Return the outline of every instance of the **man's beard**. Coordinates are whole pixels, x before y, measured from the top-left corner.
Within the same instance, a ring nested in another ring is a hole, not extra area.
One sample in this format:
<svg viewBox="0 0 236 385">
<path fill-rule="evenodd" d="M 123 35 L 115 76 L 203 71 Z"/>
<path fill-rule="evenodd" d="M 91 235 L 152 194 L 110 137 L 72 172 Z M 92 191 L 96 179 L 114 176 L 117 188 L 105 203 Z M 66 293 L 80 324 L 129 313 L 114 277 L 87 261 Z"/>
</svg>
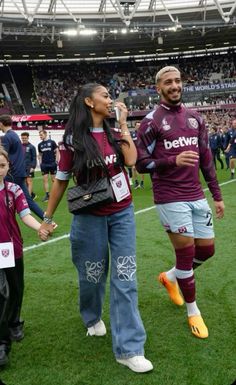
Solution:
<svg viewBox="0 0 236 385">
<path fill-rule="evenodd" d="M 180 103 L 182 99 L 182 92 L 181 90 L 180 95 L 178 99 L 171 99 L 168 92 L 166 92 L 162 90 L 162 95 L 167 103 L 171 104 L 172 105 L 176 105 Z"/>
</svg>

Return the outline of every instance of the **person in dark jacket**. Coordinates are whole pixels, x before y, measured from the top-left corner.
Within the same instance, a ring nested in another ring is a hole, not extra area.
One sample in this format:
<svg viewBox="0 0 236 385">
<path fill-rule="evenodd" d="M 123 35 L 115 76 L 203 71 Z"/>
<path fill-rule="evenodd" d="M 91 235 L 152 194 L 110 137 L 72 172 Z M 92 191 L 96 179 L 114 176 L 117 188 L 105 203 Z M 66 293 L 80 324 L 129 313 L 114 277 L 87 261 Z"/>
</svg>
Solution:
<svg viewBox="0 0 236 385">
<path fill-rule="evenodd" d="M 229 143 L 227 149 L 224 151 L 229 154 L 231 177 L 231 179 L 234 179 L 235 175 L 236 154 L 236 120 L 235 118 L 232 122 L 232 129 L 231 131 L 232 135 L 229 141 Z"/>
<path fill-rule="evenodd" d="M 9 157 L 10 163 L 10 169 L 8 174 L 5 179 L 10 182 L 18 184 L 21 188 L 25 196 L 31 211 L 35 214 L 41 219 L 43 219 L 44 213 L 42 209 L 34 202 L 31 196 L 28 191 L 25 181 L 26 176 L 24 155 L 20 138 L 12 128 L 12 120 L 10 115 L 0 115 L 0 129 L 5 134 L 1 138 L 1 143 L 4 148 L 7 152 Z"/>
<path fill-rule="evenodd" d="M 225 168 L 222 160 L 220 156 L 221 152 L 222 144 L 221 140 L 221 136 L 219 132 L 217 131 L 217 127 L 213 127 L 210 132 L 209 137 L 209 143 L 211 150 L 215 167 L 216 171 L 217 169 L 216 159 L 217 160 L 218 160 L 221 166 L 221 169 Z"/>
<path fill-rule="evenodd" d="M 38 157 L 41 170 L 43 178 L 43 184 L 45 192 L 45 195 L 42 201 L 47 202 L 49 198 L 49 173 L 51 176 L 51 182 L 54 182 L 57 169 L 57 163 L 59 154 L 57 145 L 55 141 L 47 137 L 47 130 L 40 130 L 39 134 L 41 141 L 38 145 Z"/>
<path fill-rule="evenodd" d="M 224 154 L 225 158 L 226 168 L 227 171 L 229 168 L 229 157 L 230 157 L 229 153 L 227 153 L 225 152 L 228 146 L 229 142 L 231 138 L 231 133 L 227 126 L 224 126 L 222 130 L 221 137 L 221 149 Z"/>
<path fill-rule="evenodd" d="M 35 198 L 36 200 L 36 195 L 33 191 L 33 183 L 34 173 L 37 163 L 37 158 L 36 149 L 34 145 L 29 142 L 29 133 L 24 131 L 21 135 L 22 146 L 25 158 L 26 178 L 26 183 L 29 193 L 34 201 Z"/>
</svg>

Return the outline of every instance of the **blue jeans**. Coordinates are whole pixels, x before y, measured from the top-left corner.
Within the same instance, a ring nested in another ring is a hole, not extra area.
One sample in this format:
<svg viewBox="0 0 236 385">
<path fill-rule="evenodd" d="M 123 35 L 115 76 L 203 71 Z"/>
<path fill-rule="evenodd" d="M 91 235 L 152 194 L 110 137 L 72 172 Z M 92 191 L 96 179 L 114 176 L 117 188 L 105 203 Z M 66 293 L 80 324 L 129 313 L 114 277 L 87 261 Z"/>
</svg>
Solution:
<svg viewBox="0 0 236 385">
<path fill-rule="evenodd" d="M 101 318 L 105 293 L 105 289 L 109 266 L 109 248 L 110 250 L 110 316 L 113 350 L 114 353 L 117 358 L 125 358 L 144 354 L 144 344 L 146 340 L 146 335 L 138 308 L 136 273 L 135 236 L 135 225 L 133 203 L 129 207 L 119 212 L 106 216 L 98 216 L 87 214 L 74 215 L 72 223 L 70 237 L 72 253 L 72 260 L 78 271 L 80 290 L 79 302 L 81 315 L 86 327 L 90 327 L 97 323 Z"/>
<path fill-rule="evenodd" d="M 5 180 L 16 184 L 20 186 L 26 198 L 28 204 L 31 211 L 35 214 L 42 220 L 43 220 L 44 211 L 34 202 L 29 192 L 25 182 L 25 178 L 23 177 L 12 177 L 6 176 Z"/>
</svg>

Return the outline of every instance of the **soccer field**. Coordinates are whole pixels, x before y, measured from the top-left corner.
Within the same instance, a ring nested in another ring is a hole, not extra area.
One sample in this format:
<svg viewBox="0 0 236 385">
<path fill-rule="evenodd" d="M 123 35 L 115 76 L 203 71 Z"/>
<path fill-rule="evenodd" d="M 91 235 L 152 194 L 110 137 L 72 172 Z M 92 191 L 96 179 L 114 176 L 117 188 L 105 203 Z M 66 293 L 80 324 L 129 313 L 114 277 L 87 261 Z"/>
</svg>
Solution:
<svg viewBox="0 0 236 385">
<path fill-rule="evenodd" d="M 209 339 L 199 340 L 192 335 L 188 327 L 185 306 L 178 308 L 170 302 L 165 291 L 156 280 L 158 273 L 171 267 L 174 261 L 174 254 L 168 239 L 159 222 L 153 203 L 149 175 L 145 179 L 145 189 L 134 190 L 133 194 L 136 214 L 139 303 L 140 310 L 147 333 L 146 356 L 154 364 L 154 371 L 146 374 L 135 374 L 127 368 L 116 363 L 112 351 L 109 321 L 109 285 L 108 283 L 103 318 L 108 330 L 107 336 L 100 338 L 86 337 L 86 330 L 82 323 L 78 310 L 77 299 L 78 293 L 77 274 L 71 262 L 68 236 L 71 218 L 64 197 L 54 217 L 58 227 L 49 242 L 41 243 L 33 231 L 21 225 L 25 249 L 25 294 L 22 315 L 25 321 L 25 338 L 22 342 L 13 344 L 10 356 L 10 364 L 0 372 L 0 378 L 8 385 L 146 385 L 231 385 L 236 377 L 235 351 L 236 341 L 236 297 L 235 262 L 236 180 L 229 181 L 229 171 L 219 170 L 218 175 L 226 207 L 225 217 L 221 220 L 215 220 L 216 246 L 216 255 L 195 272 L 198 304 L 209 330 Z M 41 202 L 43 195 L 40 173 L 34 181 L 34 190 L 38 196 L 37 202 L 43 207 L 47 206 Z M 207 190 L 206 196 L 212 206 L 211 194 Z"/>
</svg>

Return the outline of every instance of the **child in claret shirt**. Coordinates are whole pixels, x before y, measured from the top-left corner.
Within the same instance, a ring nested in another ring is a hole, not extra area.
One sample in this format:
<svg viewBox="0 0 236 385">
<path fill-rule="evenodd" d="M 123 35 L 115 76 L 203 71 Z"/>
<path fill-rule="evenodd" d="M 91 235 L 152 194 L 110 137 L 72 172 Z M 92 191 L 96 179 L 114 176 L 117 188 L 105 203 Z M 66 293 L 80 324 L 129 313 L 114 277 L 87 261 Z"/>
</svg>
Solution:
<svg viewBox="0 0 236 385">
<path fill-rule="evenodd" d="M 1 303 L 4 303 L 0 310 L 0 366 L 5 366 L 8 362 L 8 355 L 10 351 L 12 341 L 19 341 L 24 338 L 23 327 L 23 323 L 20 319 L 20 315 L 23 297 L 24 285 L 23 245 L 21 233 L 16 220 L 16 213 L 18 213 L 22 221 L 29 227 L 37 231 L 39 230 L 40 224 L 31 214 L 25 197 L 20 187 L 12 182 L 3 181 L 9 170 L 9 161 L 7 152 L 0 145 L 0 246 L 0 250 L 2 259 L 12 253 L 15 266 L 7 267 L 5 262 L 2 262 L 0 257 L 0 271 L 1 275 L 0 294 Z M 40 231 L 41 238 L 46 240 L 48 235 L 47 231 Z"/>
</svg>

